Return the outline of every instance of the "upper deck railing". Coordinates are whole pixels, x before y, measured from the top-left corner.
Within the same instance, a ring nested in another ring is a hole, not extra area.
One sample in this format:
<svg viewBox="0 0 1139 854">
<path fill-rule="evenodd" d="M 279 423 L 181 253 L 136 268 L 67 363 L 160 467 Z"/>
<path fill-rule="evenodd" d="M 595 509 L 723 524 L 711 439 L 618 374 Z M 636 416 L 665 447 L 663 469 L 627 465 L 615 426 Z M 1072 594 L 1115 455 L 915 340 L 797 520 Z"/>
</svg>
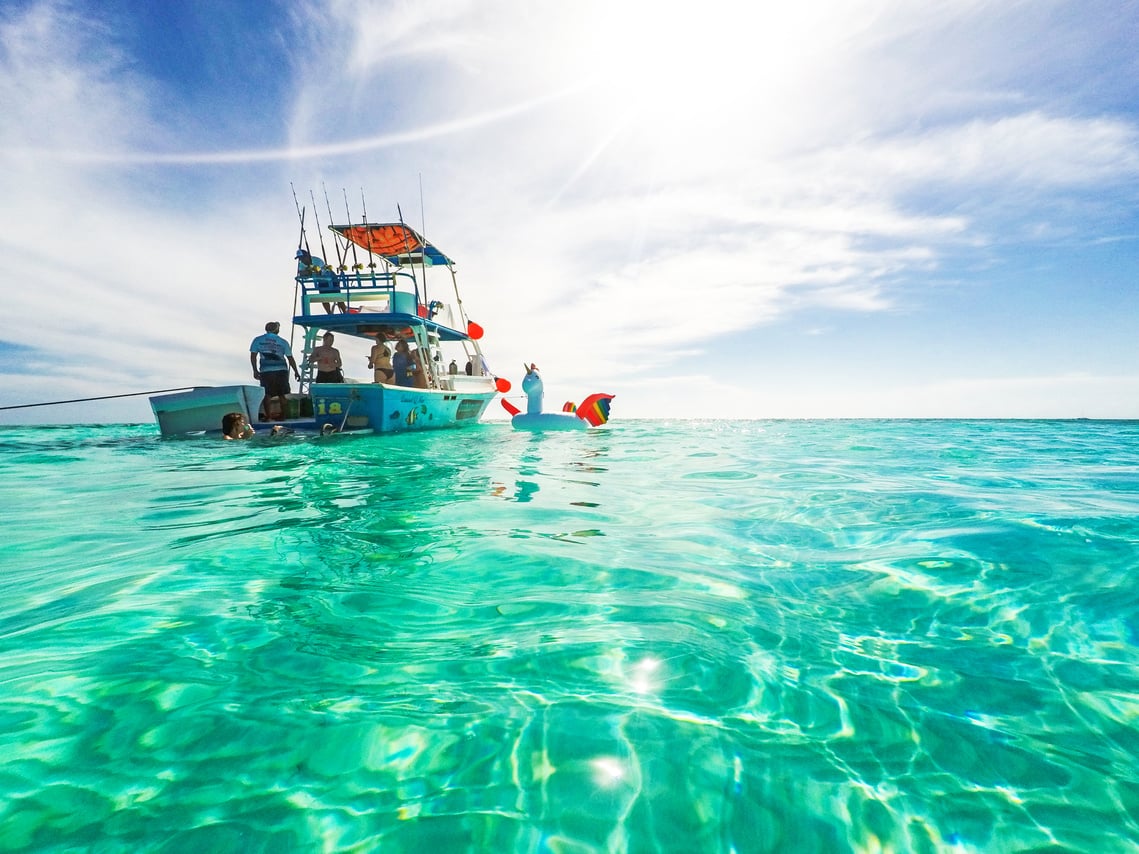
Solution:
<svg viewBox="0 0 1139 854">
<path fill-rule="evenodd" d="M 312 314 L 312 305 L 317 304 L 339 304 L 345 309 L 362 308 L 361 304 L 367 303 L 371 311 L 417 314 L 419 305 L 418 285 L 414 277 L 408 273 L 394 272 L 351 271 L 338 273 L 331 268 L 308 267 L 306 271 L 297 274 L 296 280 L 301 287 L 303 314 Z"/>
<path fill-rule="evenodd" d="M 333 310 L 337 307 L 346 312 L 395 313 L 422 317 L 453 329 L 460 329 L 452 305 L 436 300 L 426 303 L 422 301 L 419 284 L 412 274 L 400 271 L 382 272 L 366 272 L 354 271 L 339 273 L 327 268 L 309 268 L 307 272 L 298 274 L 295 279 L 301 287 L 302 314 L 312 315 L 314 305 L 327 305 Z"/>
</svg>

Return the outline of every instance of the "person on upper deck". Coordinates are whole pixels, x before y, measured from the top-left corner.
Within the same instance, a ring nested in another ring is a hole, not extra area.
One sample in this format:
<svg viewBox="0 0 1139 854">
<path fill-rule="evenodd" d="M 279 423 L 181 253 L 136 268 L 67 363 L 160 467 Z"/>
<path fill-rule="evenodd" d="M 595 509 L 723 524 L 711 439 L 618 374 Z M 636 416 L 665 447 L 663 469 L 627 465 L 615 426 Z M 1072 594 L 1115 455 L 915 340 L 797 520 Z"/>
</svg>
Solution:
<svg viewBox="0 0 1139 854">
<path fill-rule="evenodd" d="M 340 290 L 340 281 L 336 275 L 321 257 L 311 255 L 307 249 L 298 248 L 295 257 L 297 261 L 298 277 L 312 280 L 320 293 L 332 293 Z M 342 313 L 347 313 L 347 304 L 339 300 L 336 305 Z M 332 303 L 328 302 L 322 302 L 326 313 L 333 313 Z"/>
<path fill-rule="evenodd" d="M 407 341 L 401 340 L 396 343 L 396 351 L 392 358 L 392 364 L 395 376 L 395 383 L 400 386 L 413 387 L 415 383 L 415 375 L 419 367 L 410 351 Z"/>
<path fill-rule="evenodd" d="M 279 335 L 280 326 L 279 322 L 268 322 L 265 326 L 265 333 L 252 340 L 250 347 L 250 359 L 254 378 L 259 380 L 265 391 L 265 416 L 272 419 L 272 401 L 277 400 L 279 409 L 277 420 L 284 420 L 288 412 L 287 397 L 291 390 L 288 371 L 290 367 L 299 383 L 300 374 L 288 342 Z"/>
<path fill-rule="evenodd" d="M 338 350 L 333 346 L 334 334 L 326 331 L 322 337 L 323 344 L 313 348 L 309 357 L 317 370 L 315 381 L 322 383 L 343 383 L 344 379 L 341 356 Z"/>
</svg>

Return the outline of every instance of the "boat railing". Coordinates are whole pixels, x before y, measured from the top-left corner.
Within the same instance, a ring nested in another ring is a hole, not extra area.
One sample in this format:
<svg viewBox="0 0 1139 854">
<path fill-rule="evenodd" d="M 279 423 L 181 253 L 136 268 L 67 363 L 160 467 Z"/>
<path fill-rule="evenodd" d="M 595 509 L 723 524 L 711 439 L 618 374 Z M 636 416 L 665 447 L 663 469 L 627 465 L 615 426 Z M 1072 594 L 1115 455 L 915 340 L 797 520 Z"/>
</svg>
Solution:
<svg viewBox="0 0 1139 854">
<path fill-rule="evenodd" d="M 384 273 L 355 271 L 337 273 L 328 268 L 297 274 L 296 279 L 301 288 L 303 312 L 310 315 L 313 304 L 330 303 L 344 303 L 350 311 L 368 310 L 386 313 L 405 313 L 414 315 L 419 313 L 419 304 L 415 279 L 410 274 L 397 272 Z"/>
</svg>

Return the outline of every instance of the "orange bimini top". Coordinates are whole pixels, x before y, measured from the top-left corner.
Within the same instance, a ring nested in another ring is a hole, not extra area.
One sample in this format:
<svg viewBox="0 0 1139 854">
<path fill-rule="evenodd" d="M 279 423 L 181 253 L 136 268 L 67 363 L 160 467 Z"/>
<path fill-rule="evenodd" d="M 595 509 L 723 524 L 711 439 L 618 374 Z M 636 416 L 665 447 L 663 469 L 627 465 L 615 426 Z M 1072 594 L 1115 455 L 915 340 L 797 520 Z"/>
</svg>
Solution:
<svg viewBox="0 0 1139 854">
<path fill-rule="evenodd" d="M 438 265 L 453 265 L 452 261 L 433 245 L 428 242 L 411 228 L 402 223 L 366 224 L 355 225 L 334 225 L 329 227 L 354 244 L 373 254 L 383 257 L 388 263 L 398 266 L 413 264 Z"/>
</svg>

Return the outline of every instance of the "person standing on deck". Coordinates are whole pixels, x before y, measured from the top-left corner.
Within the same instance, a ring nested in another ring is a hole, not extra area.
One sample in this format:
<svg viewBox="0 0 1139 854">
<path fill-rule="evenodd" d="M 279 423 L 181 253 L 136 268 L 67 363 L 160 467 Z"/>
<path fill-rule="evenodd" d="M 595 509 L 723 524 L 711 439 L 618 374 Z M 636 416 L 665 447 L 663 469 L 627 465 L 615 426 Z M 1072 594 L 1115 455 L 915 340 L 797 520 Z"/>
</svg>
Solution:
<svg viewBox="0 0 1139 854">
<path fill-rule="evenodd" d="M 344 379 L 341 356 L 338 350 L 332 346 L 335 336 L 330 332 L 325 332 L 322 338 L 323 344 L 313 348 L 310 357 L 317 370 L 315 378 L 315 382 L 326 383 L 343 383 Z"/>
<path fill-rule="evenodd" d="M 272 419 L 272 400 L 278 400 L 278 415 L 276 420 L 284 420 L 288 413 L 287 396 L 291 392 L 288 371 L 290 366 L 296 379 L 300 382 L 300 373 L 288 342 L 279 335 L 280 326 L 279 322 L 270 322 L 265 325 L 265 334 L 256 337 L 250 344 L 250 358 L 254 379 L 259 380 L 265 392 L 265 414 L 267 419 Z"/>
<path fill-rule="evenodd" d="M 391 383 L 394 376 L 391 353 L 383 340 L 378 339 L 376 344 L 371 349 L 368 366 L 374 370 L 374 383 Z"/>
<path fill-rule="evenodd" d="M 418 370 L 418 366 L 410 351 L 407 341 L 401 340 L 396 343 L 396 351 L 392 358 L 392 363 L 395 376 L 395 383 L 400 386 L 415 387 L 415 375 Z"/>
</svg>

